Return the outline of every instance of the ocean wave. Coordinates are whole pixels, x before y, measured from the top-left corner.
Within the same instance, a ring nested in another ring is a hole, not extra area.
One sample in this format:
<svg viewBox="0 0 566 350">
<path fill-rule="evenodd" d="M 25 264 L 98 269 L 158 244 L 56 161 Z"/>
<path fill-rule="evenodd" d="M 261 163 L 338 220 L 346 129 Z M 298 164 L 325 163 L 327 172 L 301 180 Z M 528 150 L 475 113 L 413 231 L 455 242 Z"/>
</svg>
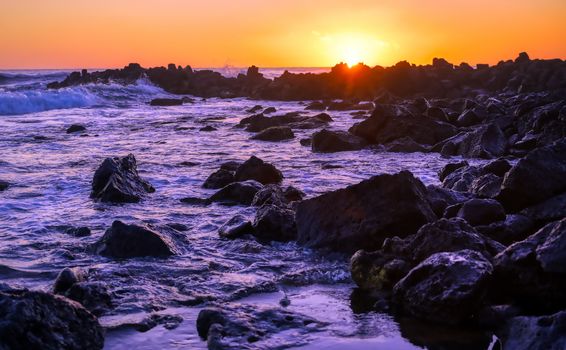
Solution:
<svg viewBox="0 0 566 350">
<path fill-rule="evenodd" d="M 16 115 L 58 109 L 62 109 L 93 106 L 99 102 L 99 98 L 83 88 L 77 89 L 47 90 L 7 91 L 0 92 L 0 115 Z"/>
</svg>

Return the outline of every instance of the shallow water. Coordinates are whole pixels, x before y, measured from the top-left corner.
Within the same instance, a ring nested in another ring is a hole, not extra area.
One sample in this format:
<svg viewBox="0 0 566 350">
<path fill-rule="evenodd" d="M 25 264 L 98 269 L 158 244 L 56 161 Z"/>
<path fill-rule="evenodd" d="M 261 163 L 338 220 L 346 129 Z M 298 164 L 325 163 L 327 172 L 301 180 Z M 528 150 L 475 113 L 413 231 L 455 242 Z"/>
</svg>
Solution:
<svg viewBox="0 0 566 350">
<path fill-rule="evenodd" d="M 309 197 L 356 183 L 373 175 L 409 169 L 426 184 L 438 183 L 436 172 L 448 161 L 436 154 L 397 154 L 368 150 L 317 155 L 299 144 L 299 140 L 310 135 L 314 130 L 298 130 L 293 141 L 275 143 L 249 140 L 252 134 L 234 127 L 252 105 L 275 106 L 280 113 L 305 109 L 301 103 L 211 99 L 176 107 L 151 107 L 146 104 L 152 98 L 169 96 L 161 90 L 143 81 L 133 86 L 95 85 L 48 92 L 41 89 L 45 81 L 26 81 L 20 84 L 6 85 L 0 93 L 0 110 L 11 93 L 46 95 L 48 100 L 66 99 L 68 94 L 84 94 L 89 102 L 78 107 L 0 117 L 0 179 L 14 184 L 0 195 L 0 280 L 15 285 L 48 290 L 61 268 L 79 266 L 89 270 L 89 280 L 104 282 L 112 292 L 116 307 L 100 319 L 102 324 L 111 328 L 140 319 L 153 312 L 180 315 L 185 321 L 173 331 L 158 326 L 144 334 L 123 326 L 107 332 L 106 349 L 117 349 L 134 346 L 139 349 L 164 348 L 205 348 L 207 344 L 196 335 L 195 320 L 203 300 L 234 304 L 243 303 L 277 306 L 285 292 L 291 301 L 290 310 L 306 314 L 329 324 L 324 331 L 301 336 L 286 330 L 256 348 L 301 347 L 308 349 L 413 349 L 419 347 L 403 337 L 395 320 L 386 314 L 353 311 L 351 296 L 354 286 L 349 275 L 347 257 L 326 255 L 288 243 L 265 245 L 249 240 L 228 241 L 218 238 L 217 228 L 238 212 L 253 216 L 254 208 L 213 204 L 206 207 L 184 205 L 178 200 L 187 196 L 207 196 L 215 191 L 201 188 L 206 177 L 224 162 L 232 160 L 242 161 L 254 155 L 274 164 L 285 176 L 283 185 L 293 185 L 303 190 Z M 86 248 L 100 237 L 113 221 L 118 219 L 128 223 L 149 223 L 157 226 L 178 223 L 188 226 L 186 236 L 189 242 L 180 255 L 167 259 L 144 258 L 116 261 L 91 254 Z M 110 205 L 93 202 L 89 197 L 92 174 L 105 157 L 124 155 L 135 153 L 140 174 L 158 190 L 137 204 Z M 347 112 L 329 112 L 333 118 L 332 129 L 347 130 L 356 120 Z M 93 233 L 90 237 L 78 238 L 64 234 L 64 226 L 88 226 Z M 65 128 L 74 123 L 86 125 L 87 135 L 65 134 Z M 203 132 L 198 129 L 207 125 L 215 126 L 217 131 Z M 323 169 L 328 163 L 342 168 Z"/>
</svg>

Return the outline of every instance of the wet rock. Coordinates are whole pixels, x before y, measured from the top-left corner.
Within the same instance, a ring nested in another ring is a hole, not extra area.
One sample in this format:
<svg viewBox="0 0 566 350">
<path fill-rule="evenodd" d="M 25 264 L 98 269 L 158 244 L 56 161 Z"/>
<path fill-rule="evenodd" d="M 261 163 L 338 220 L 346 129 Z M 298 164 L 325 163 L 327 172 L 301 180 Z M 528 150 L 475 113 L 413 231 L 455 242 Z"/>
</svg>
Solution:
<svg viewBox="0 0 566 350">
<path fill-rule="evenodd" d="M 311 146 L 312 142 L 312 139 L 310 138 L 305 138 L 300 140 L 300 144 L 303 146 Z"/>
<path fill-rule="evenodd" d="M 506 216 L 503 208 L 500 203 L 495 200 L 489 199 L 472 199 L 462 204 L 464 205 L 459 209 L 457 216 L 465 220 L 473 226 L 486 225 L 498 221 L 505 220 Z"/>
<path fill-rule="evenodd" d="M 507 209 L 513 211 L 517 211 L 528 206 L 534 205 L 559 194 L 566 192 L 566 148 L 566 138 L 547 146 L 539 148 L 530 152 L 527 156 L 519 161 L 507 174 L 504 179 L 501 190 L 501 194 L 498 198 Z"/>
<path fill-rule="evenodd" d="M 10 185 L 7 181 L 4 181 L 0 180 L 0 192 L 7 190 Z"/>
<path fill-rule="evenodd" d="M 455 252 L 446 252 L 434 254 L 415 267 L 402 279 L 396 284 L 393 290 L 393 298 L 401 307 L 403 311 L 415 317 L 440 323 L 455 324 L 468 320 L 478 309 L 485 297 L 486 287 L 492 276 L 492 265 L 482 254 L 468 249 Z"/>
<path fill-rule="evenodd" d="M 397 257 L 386 253 L 380 250 L 372 252 L 368 252 L 363 250 L 358 250 L 352 257 L 350 261 L 350 268 L 352 279 L 360 289 L 376 292 L 389 292 L 399 280 L 403 278 L 410 270 L 413 266 L 401 257 Z"/>
<path fill-rule="evenodd" d="M 474 197 L 468 193 L 459 192 L 447 189 L 432 185 L 428 185 L 427 188 L 427 199 L 433 211 L 437 217 L 442 217 L 447 207 L 456 205 L 465 202 Z"/>
<path fill-rule="evenodd" d="M 478 166 L 465 166 L 457 169 L 452 172 L 444 178 L 443 183 L 443 187 L 456 191 L 463 192 L 470 192 L 473 182 L 484 173 L 482 171 Z"/>
<path fill-rule="evenodd" d="M 80 303 L 84 307 L 96 316 L 100 316 L 113 307 L 112 299 L 106 286 L 99 282 L 79 282 L 72 285 L 64 294 L 68 298 Z"/>
<path fill-rule="evenodd" d="M 284 126 L 278 127 L 271 127 L 264 130 L 252 137 L 253 140 L 270 141 L 281 141 L 291 139 L 293 139 L 295 136 L 293 132 L 290 127 Z"/>
<path fill-rule="evenodd" d="M 415 264 L 419 263 L 433 254 L 441 252 L 452 252 L 462 250 L 471 250 L 479 252 L 488 259 L 491 259 L 500 252 L 504 250 L 504 246 L 497 242 L 489 238 L 482 235 L 462 219 L 459 218 L 443 219 L 425 225 L 420 228 L 416 234 L 404 238 L 394 237 L 385 241 L 381 250 L 385 253 L 400 257 Z"/>
<path fill-rule="evenodd" d="M 334 250 L 349 252 L 354 252 L 360 249 L 374 250 L 379 248 L 385 238 L 396 236 L 404 237 L 416 232 L 422 225 L 437 220 L 426 198 L 426 187 L 407 170 L 393 175 L 379 175 L 346 188 L 330 192 L 314 198 L 304 200 L 298 204 L 296 214 L 299 242 L 310 247 L 327 247 Z"/>
<path fill-rule="evenodd" d="M 251 234 L 253 230 L 252 224 L 245 216 L 238 214 L 229 220 L 219 228 L 219 235 L 222 237 L 231 239 L 238 238 L 246 234 Z"/>
<path fill-rule="evenodd" d="M 324 129 L 313 134 L 312 137 L 311 147 L 314 152 L 322 152 L 326 153 L 335 152 L 359 150 L 366 146 L 366 142 L 361 138 L 344 131 L 332 131 Z"/>
<path fill-rule="evenodd" d="M 157 98 L 150 101 L 150 105 L 153 106 L 175 106 L 182 105 L 183 103 L 183 99 L 162 98 L 161 98 Z"/>
<path fill-rule="evenodd" d="M 238 167 L 235 173 L 235 177 L 236 181 L 240 181 L 253 180 L 260 182 L 262 184 L 279 183 L 282 181 L 283 177 L 282 173 L 273 165 L 265 162 L 262 160 L 254 156 L 250 158 Z"/>
<path fill-rule="evenodd" d="M 222 164 L 221 165 L 220 169 L 229 171 L 234 172 L 235 172 L 242 163 L 235 161 L 229 161 Z"/>
<path fill-rule="evenodd" d="M 224 187 L 214 194 L 207 200 L 210 202 L 238 203 L 245 205 L 250 205 L 257 192 L 263 187 L 259 182 L 252 180 L 247 181 L 235 182 L 228 185 Z"/>
<path fill-rule="evenodd" d="M 65 232 L 65 233 L 75 237 L 86 237 L 91 235 L 91 230 L 87 227 L 69 227 Z"/>
<path fill-rule="evenodd" d="M 286 242 L 296 239 L 297 231 L 295 221 L 295 213 L 288 208 L 271 204 L 266 204 L 259 208 L 253 223 L 253 234 L 259 241 L 277 241 Z"/>
<path fill-rule="evenodd" d="M 255 305 L 251 306 L 245 305 L 239 305 L 237 309 L 224 306 L 220 307 L 209 307 L 200 311 L 196 322 L 197 331 L 200 337 L 207 340 L 209 349 L 239 349 L 248 347 L 259 341 L 268 342 L 270 337 L 285 330 L 296 329 L 306 333 L 320 331 L 324 324 L 307 316 L 289 311 L 281 308 L 267 308 Z M 299 339 L 295 345 L 305 345 Z"/>
<path fill-rule="evenodd" d="M 292 186 L 288 186 L 284 191 L 284 195 L 286 200 L 290 203 L 290 202 L 301 201 L 305 197 L 305 193 L 297 188 Z"/>
<path fill-rule="evenodd" d="M 65 292 L 75 284 L 84 281 L 85 277 L 83 272 L 78 268 L 64 268 L 58 275 L 54 283 L 53 292 L 56 294 L 61 294 Z"/>
<path fill-rule="evenodd" d="M 150 184 L 139 176 L 137 170 L 137 163 L 133 153 L 123 158 L 106 158 L 96 171 L 93 178 L 92 187 L 91 198 L 106 202 L 120 203 L 121 202 L 138 202 L 145 194 L 154 192 L 156 190 Z"/>
<path fill-rule="evenodd" d="M 407 153 L 422 152 L 429 152 L 427 147 L 415 142 L 412 138 L 408 137 L 404 137 L 395 140 L 389 143 L 385 144 L 385 150 L 389 152 Z"/>
<path fill-rule="evenodd" d="M 446 177 L 454 172 L 459 169 L 470 166 L 469 165 L 469 163 L 465 161 L 454 163 L 449 163 L 444 166 L 438 174 L 440 181 L 444 181 Z"/>
<path fill-rule="evenodd" d="M 497 290 L 504 296 L 511 297 L 533 312 L 554 312 L 566 307 L 566 218 L 559 221 L 550 223 L 525 240 L 515 243 L 508 247 L 496 257 L 494 265 L 496 274 L 496 280 L 498 284 Z"/>
<path fill-rule="evenodd" d="M 314 101 L 310 103 L 305 109 L 310 110 L 324 110 L 328 107 L 327 106 L 324 102 L 318 101 Z"/>
<path fill-rule="evenodd" d="M 475 125 L 481 122 L 482 120 L 481 116 L 475 113 L 474 109 L 470 109 L 465 111 L 458 117 L 457 122 L 458 126 L 467 127 Z"/>
<path fill-rule="evenodd" d="M 332 122 L 333 120 L 333 119 L 329 114 L 325 113 L 320 113 L 318 114 L 317 114 L 312 117 L 313 119 L 317 119 L 326 122 Z"/>
<path fill-rule="evenodd" d="M 566 328 L 566 311 L 563 311 L 547 316 L 521 316 L 510 319 L 505 326 L 503 332 L 503 348 L 517 350 L 557 350 L 566 348 L 566 334 L 564 331 Z"/>
<path fill-rule="evenodd" d="M 0 348 L 7 349 L 102 349 L 104 344 L 104 332 L 95 316 L 78 304 L 62 297 L 42 292 L 25 290 L 3 289 L 0 293 L 0 315 L 2 315 L 2 322 L 0 322 Z"/>
<path fill-rule="evenodd" d="M 128 258 L 149 256 L 160 257 L 166 257 L 176 254 L 176 249 L 173 240 L 164 230 L 158 232 L 152 228 L 133 224 L 129 225 L 117 220 L 112 223 L 111 228 L 107 229 L 105 233 L 93 246 L 95 253 L 108 257 L 119 258 Z"/>
<path fill-rule="evenodd" d="M 481 176 L 473 180 L 470 186 L 470 192 L 471 192 L 483 198 L 495 198 L 499 195 L 503 178 L 496 175 L 490 173 Z"/>
<path fill-rule="evenodd" d="M 483 125 L 470 132 L 461 133 L 445 141 L 441 150 L 441 154 L 448 156 L 459 155 L 466 157 L 490 159 L 499 157 L 505 154 L 507 147 L 507 139 L 499 127 L 495 124 L 491 124 Z"/>
<path fill-rule="evenodd" d="M 267 114 L 274 113 L 278 110 L 274 107 L 267 107 L 262 113 Z"/>
<path fill-rule="evenodd" d="M 219 189 L 226 186 L 231 183 L 235 182 L 234 172 L 222 168 L 217 171 L 211 174 L 204 182 L 203 187 L 209 189 Z"/>
<path fill-rule="evenodd" d="M 482 167 L 482 171 L 485 173 L 489 173 L 495 175 L 499 177 L 503 177 L 512 167 L 510 163 L 507 160 L 503 159 L 497 159 L 487 164 Z"/>
<path fill-rule="evenodd" d="M 256 105 L 246 110 L 246 112 L 251 113 L 255 113 L 263 109 L 264 108 L 260 105 Z"/>
<path fill-rule="evenodd" d="M 201 131 L 206 132 L 210 132 L 215 131 L 218 129 L 214 127 L 209 125 L 210 126 L 206 126 L 199 129 Z"/>
<path fill-rule="evenodd" d="M 270 185 L 266 185 L 256 193 L 252 202 L 252 206 L 257 206 L 259 207 L 265 204 L 275 205 L 281 207 L 286 206 L 288 202 L 286 197 L 282 189 L 279 185 L 271 184 Z"/>
<path fill-rule="evenodd" d="M 73 124 L 67 128 L 66 131 L 67 134 L 84 131 L 86 130 L 86 127 L 82 126 L 84 125 L 77 124 Z"/>
<path fill-rule="evenodd" d="M 506 245 L 509 245 L 515 242 L 520 241 L 525 239 L 532 233 L 535 226 L 533 220 L 527 216 L 518 214 L 510 214 L 512 215 L 507 215 L 505 221 L 495 222 L 491 224 L 482 226 L 477 226 L 476 229 L 483 234 L 496 240 Z"/>
<path fill-rule="evenodd" d="M 566 217 L 566 193 L 560 195 L 552 197 L 544 201 L 533 206 L 526 208 L 520 212 L 538 223 L 546 223 L 560 219 Z"/>
</svg>

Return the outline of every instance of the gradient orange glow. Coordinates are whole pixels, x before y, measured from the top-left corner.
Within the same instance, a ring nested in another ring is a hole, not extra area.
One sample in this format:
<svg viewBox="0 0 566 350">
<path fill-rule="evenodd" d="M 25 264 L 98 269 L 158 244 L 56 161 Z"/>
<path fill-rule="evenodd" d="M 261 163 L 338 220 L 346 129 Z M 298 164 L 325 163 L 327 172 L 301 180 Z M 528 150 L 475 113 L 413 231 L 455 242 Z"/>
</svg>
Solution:
<svg viewBox="0 0 566 350">
<path fill-rule="evenodd" d="M 360 60 L 370 65 L 391 65 L 402 59 L 417 63 L 429 63 L 433 57 L 444 57 L 452 62 L 495 63 L 502 58 L 513 58 L 521 51 L 528 51 L 532 58 L 566 58 L 566 0 L 519 0 L 509 1 L 477 0 L 473 1 L 441 0 L 432 1 L 414 0 L 328 0 L 322 1 L 210 0 L 206 1 L 176 0 L 0 0 L 0 68 L 49 68 L 120 67 L 130 62 L 138 62 L 145 66 L 165 65 L 169 62 L 196 67 L 245 66 L 253 64 L 265 67 L 313 66 L 331 66 L 340 61 L 353 64 Z"/>
</svg>

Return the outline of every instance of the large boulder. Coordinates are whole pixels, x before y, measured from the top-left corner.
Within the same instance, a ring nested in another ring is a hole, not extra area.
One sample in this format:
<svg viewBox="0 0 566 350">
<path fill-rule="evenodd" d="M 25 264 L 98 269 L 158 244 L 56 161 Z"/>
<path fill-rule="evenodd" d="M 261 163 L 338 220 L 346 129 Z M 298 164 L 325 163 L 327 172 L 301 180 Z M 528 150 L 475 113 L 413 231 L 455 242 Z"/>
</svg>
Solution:
<svg viewBox="0 0 566 350">
<path fill-rule="evenodd" d="M 253 235 L 260 241 L 280 241 L 284 242 L 296 239 L 297 231 L 295 221 L 295 213 L 290 209 L 284 206 L 279 206 L 271 204 L 266 204 L 258 209 L 253 224 Z"/>
<path fill-rule="evenodd" d="M 566 306 L 566 218 L 562 220 L 548 224 L 531 236 L 524 240 L 513 244 L 507 248 L 497 256 L 494 263 L 497 280 L 500 285 L 499 289 L 504 296 L 512 296 L 530 308 L 557 311 Z"/>
<path fill-rule="evenodd" d="M 0 288 L 0 295 L 0 349 L 44 349 L 48 350 L 69 349 L 102 349 L 104 344 L 104 331 L 96 317 L 77 303 L 63 297 L 37 291 L 19 290 L 7 288 Z"/>
<path fill-rule="evenodd" d="M 235 180 L 238 181 L 254 180 L 259 182 L 262 184 L 279 183 L 282 181 L 283 177 L 282 173 L 273 165 L 265 162 L 262 160 L 252 155 L 249 159 L 239 166 L 235 172 Z"/>
<path fill-rule="evenodd" d="M 444 141 L 440 150 L 441 154 L 448 156 L 459 155 L 466 157 L 491 159 L 499 157 L 505 154 L 507 147 L 507 140 L 504 134 L 495 123 L 480 126 L 472 131 L 461 133 Z M 437 150 L 438 145 L 434 147 Z"/>
<path fill-rule="evenodd" d="M 312 135 L 311 147 L 314 152 L 330 153 L 335 152 L 359 150 L 365 147 L 366 143 L 363 139 L 350 133 L 342 131 L 333 131 L 325 129 L 317 132 Z"/>
<path fill-rule="evenodd" d="M 262 184 L 257 181 L 253 180 L 247 180 L 249 181 L 235 182 L 230 184 L 224 187 L 215 193 L 208 199 L 205 201 L 210 202 L 214 202 L 233 203 L 247 205 L 251 204 L 257 192 L 263 187 Z"/>
<path fill-rule="evenodd" d="M 472 226 L 485 225 L 498 221 L 505 220 L 506 216 L 503 208 L 500 203 L 492 199 L 472 199 L 463 203 L 457 214 L 458 217 L 462 218 L 472 225 Z"/>
<path fill-rule="evenodd" d="M 231 183 L 235 182 L 234 172 L 226 169 L 221 168 L 215 172 L 210 175 L 205 181 L 202 188 L 213 189 L 219 189 L 228 185 Z"/>
<path fill-rule="evenodd" d="M 522 350 L 557 350 L 566 349 L 566 311 L 562 311 L 555 314 L 547 316 L 523 316 L 515 317 L 509 320 L 502 331 L 503 349 Z"/>
<path fill-rule="evenodd" d="M 155 190 L 148 182 L 144 180 L 138 175 L 136 159 L 133 154 L 130 154 L 122 158 L 106 158 L 96 171 L 93 178 L 92 185 L 91 198 L 106 202 L 113 202 L 117 203 L 126 202 L 138 202 L 145 194 L 154 192 Z"/>
<path fill-rule="evenodd" d="M 503 182 L 499 199 L 508 210 L 515 211 L 536 204 L 559 194 L 566 192 L 566 137 L 559 141 L 547 146 L 536 149 L 528 153 L 526 157 L 522 158 L 506 175 Z"/>
<path fill-rule="evenodd" d="M 396 236 L 405 237 L 415 232 L 424 224 L 436 220 L 436 216 L 432 210 L 426 198 L 426 187 L 407 170 L 393 175 L 379 175 L 346 188 L 330 192 L 314 198 L 304 200 L 297 205 L 296 218 L 299 242 L 307 246 L 320 248 L 325 247 L 335 250 L 354 253 L 357 249 L 377 250 L 386 238 Z"/>
<path fill-rule="evenodd" d="M 429 257 L 410 271 L 407 275 L 396 284 L 393 290 L 393 298 L 401 307 L 403 311 L 415 317 L 439 323 L 456 324 L 469 320 L 482 303 L 486 294 L 486 288 L 492 276 L 493 265 L 481 254 L 475 251 L 467 250 L 462 250 L 455 252 L 444 252 L 435 254 Z"/>
<path fill-rule="evenodd" d="M 150 256 L 159 257 L 166 257 L 176 254 L 175 242 L 171 236 L 163 230 L 159 232 L 150 227 L 124 224 L 122 221 L 115 220 L 112 225 L 105 233 L 93 246 L 94 251 L 98 254 L 105 256 L 116 258 L 126 258 Z"/>
</svg>

